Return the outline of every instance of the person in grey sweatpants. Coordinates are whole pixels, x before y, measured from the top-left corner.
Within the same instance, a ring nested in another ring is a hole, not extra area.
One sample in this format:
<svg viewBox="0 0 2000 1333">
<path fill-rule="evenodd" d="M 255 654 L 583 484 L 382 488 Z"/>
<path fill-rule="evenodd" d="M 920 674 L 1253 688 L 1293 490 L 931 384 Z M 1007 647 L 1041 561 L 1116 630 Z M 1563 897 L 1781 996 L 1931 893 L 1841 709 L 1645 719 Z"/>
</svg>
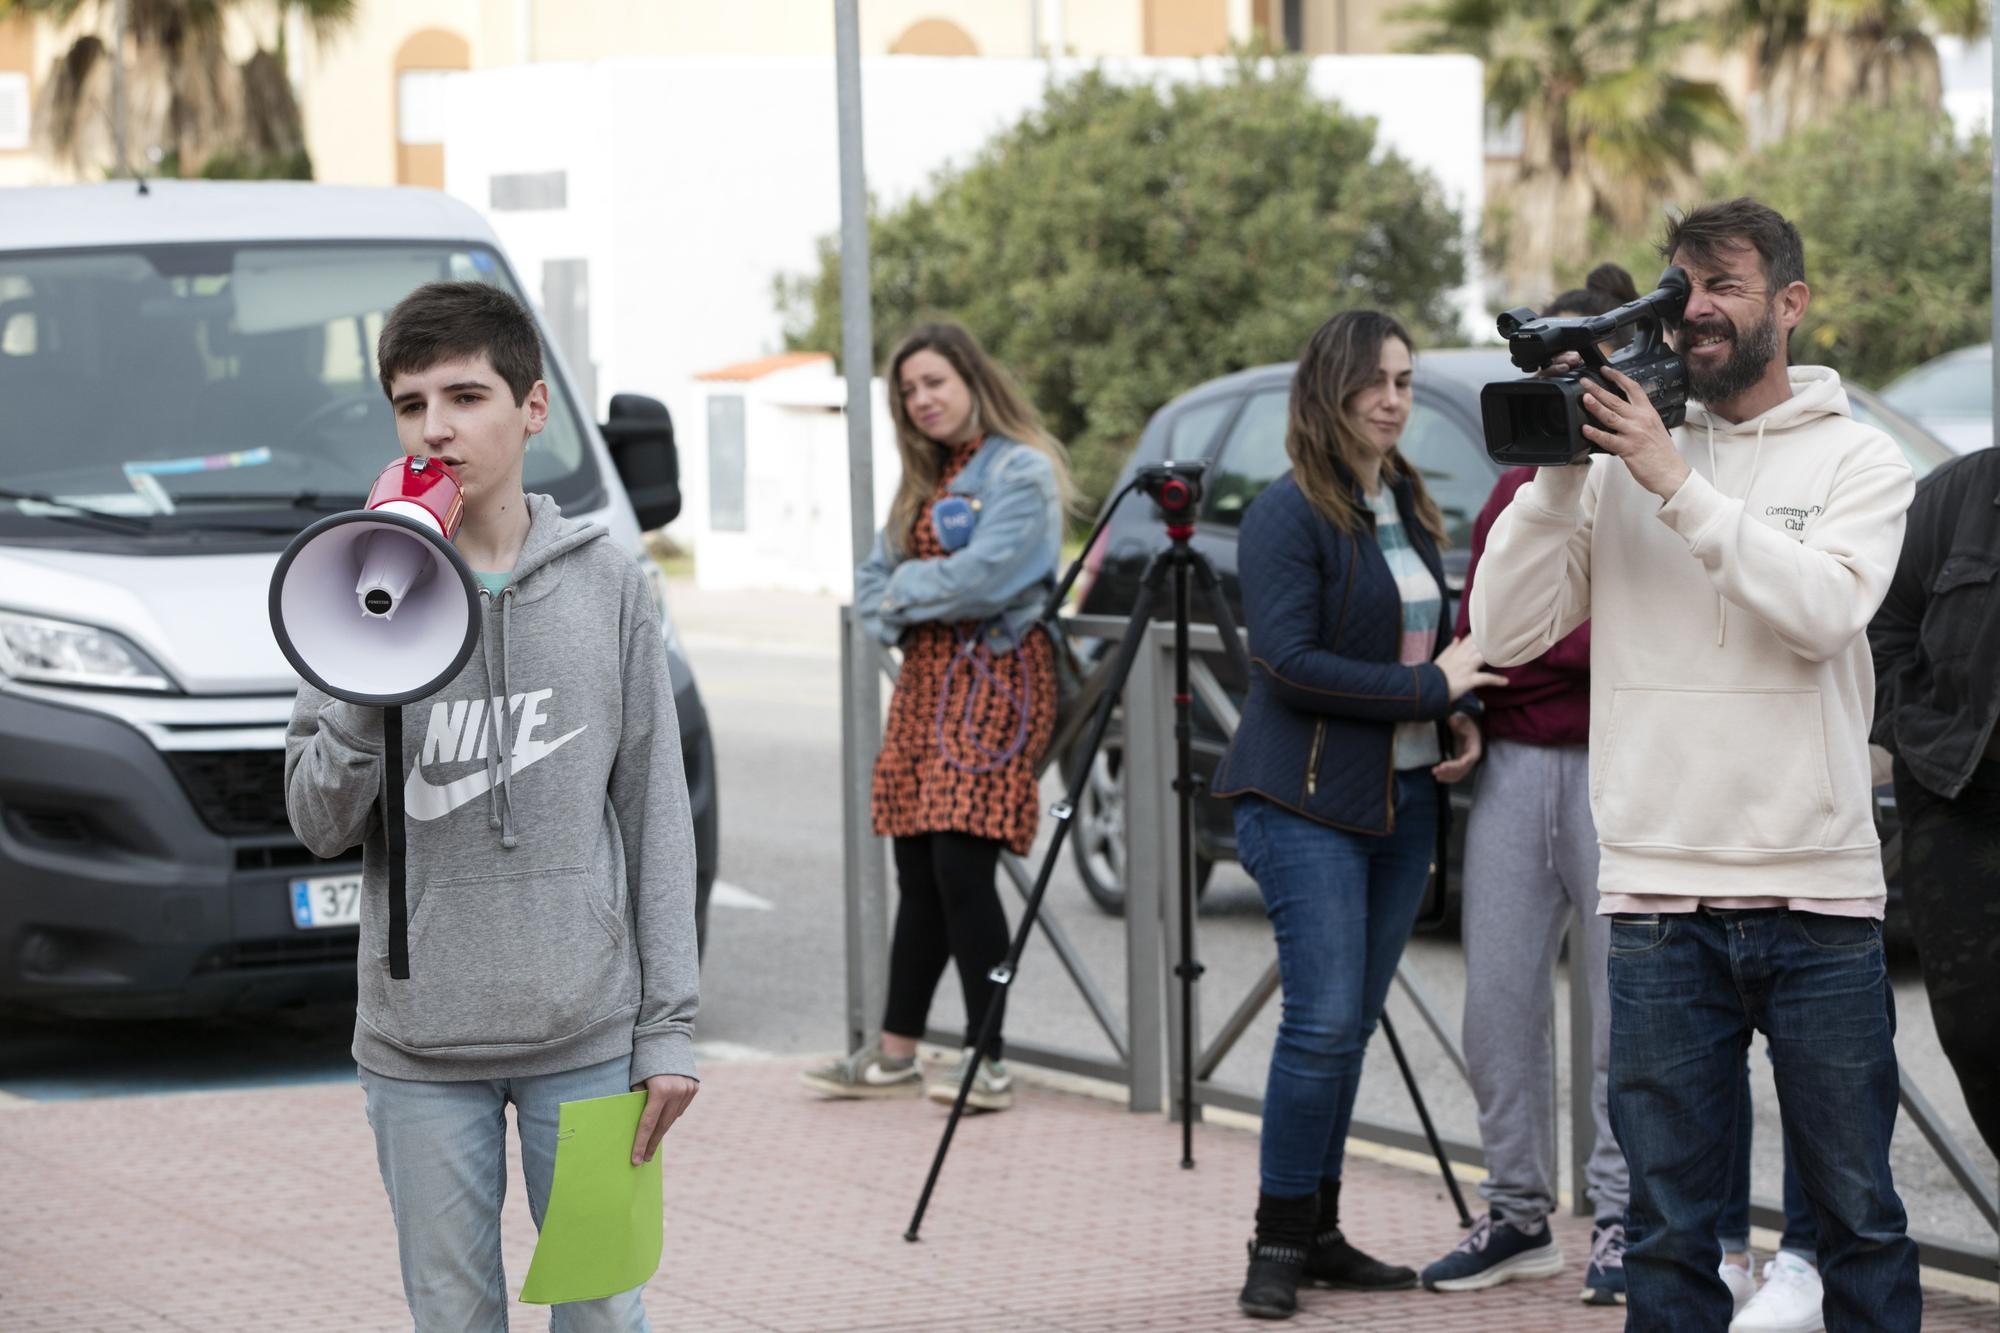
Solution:
<svg viewBox="0 0 2000 1333">
<path fill-rule="evenodd" d="M 1487 741 L 1464 843 L 1462 935 L 1467 974 L 1463 1042 L 1477 1104 L 1488 1177 L 1481 1185 L 1490 1212 L 1456 1248 L 1425 1270 L 1423 1284 L 1435 1291 L 1475 1290 L 1514 1280 L 1557 1277 L 1564 1260 L 1546 1220 L 1556 1207 L 1557 1125 L 1552 971 L 1566 930 L 1575 922 L 1572 947 L 1581 947 L 1592 1015 L 1592 1102 L 1595 1137 L 1584 1184 L 1596 1218 L 1582 1299 L 1593 1305 L 1623 1301 L 1624 1214 L 1630 1183 L 1608 1116 L 1609 1012 L 1607 978 L 1608 919 L 1597 915 L 1599 848 L 1589 802 L 1589 629 L 1587 623 L 1535 661 L 1507 672 L 1507 684 L 1480 690 Z M 1504 475 L 1475 525 L 1460 631 L 1486 533 L 1532 470 L 1518 469 Z"/>
<path fill-rule="evenodd" d="M 1588 745 L 1546 746 L 1496 739 L 1489 743 L 1467 829 L 1462 927 L 1468 973 L 1463 1040 L 1480 1114 L 1480 1129 L 1489 1173 L 1480 1190 L 1503 1219 L 1536 1223 L 1554 1209 L 1557 1161 L 1552 970 L 1573 910 L 1589 986 L 1593 1077 L 1591 1095 L 1596 1140 L 1586 1166 L 1586 1192 L 1601 1223 L 1621 1219 L 1630 1189 L 1625 1164 L 1610 1127 L 1607 1104 L 1609 1010 L 1606 986 L 1608 919 L 1597 915 L 1598 842 L 1589 807 Z"/>
</svg>

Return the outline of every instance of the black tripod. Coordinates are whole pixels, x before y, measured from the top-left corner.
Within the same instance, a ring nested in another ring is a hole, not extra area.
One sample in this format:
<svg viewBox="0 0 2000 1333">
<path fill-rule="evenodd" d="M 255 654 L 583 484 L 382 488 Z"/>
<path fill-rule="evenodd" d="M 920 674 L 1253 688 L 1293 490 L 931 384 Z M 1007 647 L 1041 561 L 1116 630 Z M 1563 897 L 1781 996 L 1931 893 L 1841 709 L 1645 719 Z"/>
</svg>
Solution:
<svg viewBox="0 0 2000 1333">
<path fill-rule="evenodd" d="M 1051 811 L 1057 824 L 1005 959 L 988 974 L 997 988 L 982 1021 L 919 1200 L 903 1239 L 915 1242 L 979 1067 L 994 1037 L 1004 1005 L 1091 770 L 1132 667 L 1146 639 L 1154 606 L 1171 573 L 1174 623 L 1176 777 L 1180 956 L 1173 971 L 1181 987 L 1180 1060 L 1183 1169 L 1193 1168 L 1192 1127 L 1195 1114 L 1194 1079 L 1193 986 L 1205 969 L 1193 956 L 1194 886 L 1193 803 L 1198 781 L 1192 771 L 1192 689 L 1190 681 L 1190 574 L 1197 582 L 1232 665 L 1241 678 L 1248 679 L 1250 666 L 1214 568 L 1190 543 L 1205 463 L 1168 463 L 1145 466 L 1113 500 L 1083 548 L 1088 552 L 1125 497 L 1138 488 L 1155 500 L 1165 521 L 1170 544 L 1148 564 L 1126 629 L 1116 649 L 1064 798 Z M 1391 1034 L 1391 1041 L 1426 1132 L 1463 1218 L 1465 1207 L 1410 1070 Z M 1052 620 L 1082 568 L 1081 558 L 1073 564 L 1050 599 L 1046 616 Z"/>
</svg>

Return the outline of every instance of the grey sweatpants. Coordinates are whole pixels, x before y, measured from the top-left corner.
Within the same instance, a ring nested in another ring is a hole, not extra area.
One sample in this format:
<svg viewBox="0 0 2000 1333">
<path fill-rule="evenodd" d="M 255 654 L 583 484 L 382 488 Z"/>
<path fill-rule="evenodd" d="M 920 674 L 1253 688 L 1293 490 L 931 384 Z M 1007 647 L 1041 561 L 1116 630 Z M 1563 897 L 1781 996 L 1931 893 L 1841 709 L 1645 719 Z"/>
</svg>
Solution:
<svg viewBox="0 0 2000 1333">
<path fill-rule="evenodd" d="M 1594 1147 L 1586 1168 L 1586 1190 L 1599 1220 L 1621 1217 L 1630 1193 L 1626 1166 L 1611 1130 L 1606 1106 L 1609 1022 L 1606 974 L 1608 919 L 1597 916 L 1599 850 L 1589 806 L 1588 747 L 1546 747 L 1499 740 L 1489 742 L 1481 767 L 1465 842 L 1462 935 L 1467 974 L 1463 1043 L 1475 1093 L 1488 1175 L 1480 1190 L 1503 1220 L 1528 1224 L 1554 1211 L 1557 1155 L 1552 972 L 1572 910 L 1580 915 L 1592 1014 Z"/>
</svg>

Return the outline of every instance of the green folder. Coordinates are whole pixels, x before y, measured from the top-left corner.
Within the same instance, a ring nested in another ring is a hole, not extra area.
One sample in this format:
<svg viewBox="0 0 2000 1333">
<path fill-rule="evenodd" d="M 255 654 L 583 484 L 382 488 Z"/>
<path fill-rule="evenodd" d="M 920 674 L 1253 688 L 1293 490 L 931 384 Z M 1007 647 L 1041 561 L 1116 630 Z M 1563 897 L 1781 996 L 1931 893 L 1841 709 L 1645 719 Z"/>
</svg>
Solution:
<svg viewBox="0 0 2000 1333">
<path fill-rule="evenodd" d="M 662 1154 L 640 1167 L 631 1165 L 632 1147 L 647 1094 L 637 1092 L 560 1104 L 556 1154 L 551 1194 L 533 1257 L 520 1297 L 523 1302 L 545 1304 L 597 1299 L 633 1289 L 647 1281 L 660 1266 L 663 1244 Z"/>
</svg>

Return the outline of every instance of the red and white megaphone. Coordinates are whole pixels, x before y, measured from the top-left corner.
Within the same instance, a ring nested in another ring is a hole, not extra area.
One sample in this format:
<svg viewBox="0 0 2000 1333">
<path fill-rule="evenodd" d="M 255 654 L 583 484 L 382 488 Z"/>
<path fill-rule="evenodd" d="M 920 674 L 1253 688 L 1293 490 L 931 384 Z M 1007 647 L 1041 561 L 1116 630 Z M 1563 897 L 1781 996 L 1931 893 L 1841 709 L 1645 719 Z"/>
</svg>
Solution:
<svg viewBox="0 0 2000 1333">
<path fill-rule="evenodd" d="M 408 456 L 386 467 L 376 480 L 364 508 L 330 515 L 301 532 L 278 559 L 269 590 L 269 616 L 280 650 L 302 677 L 324 692 L 352 703 L 389 707 L 433 695 L 455 677 L 478 643 L 481 606 L 474 574 L 452 542 L 464 515 L 460 484 L 451 469 L 435 459 Z"/>
</svg>

